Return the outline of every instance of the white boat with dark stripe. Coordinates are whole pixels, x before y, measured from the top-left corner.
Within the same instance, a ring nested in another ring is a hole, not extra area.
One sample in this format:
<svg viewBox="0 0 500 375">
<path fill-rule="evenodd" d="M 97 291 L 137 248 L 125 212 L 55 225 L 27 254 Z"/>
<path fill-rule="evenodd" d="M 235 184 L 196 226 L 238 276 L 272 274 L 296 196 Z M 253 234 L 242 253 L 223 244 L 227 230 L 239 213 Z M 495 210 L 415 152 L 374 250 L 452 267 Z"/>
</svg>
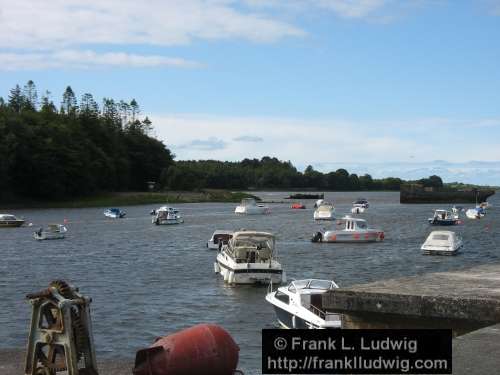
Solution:
<svg viewBox="0 0 500 375">
<path fill-rule="evenodd" d="M 308 279 L 292 281 L 288 286 L 279 287 L 277 290 L 272 291 L 272 284 L 270 287 L 270 291 L 266 296 L 266 300 L 273 305 L 278 321 L 282 327 L 292 329 L 298 328 L 305 329 L 330 329 L 341 328 L 341 318 L 339 314 L 327 312 L 323 309 L 322 302 L 322 297 L 326 293 L 339 287 L 331 280 Z"/>
<path fill-rule="evenodd" d="M 221 274 L 227 284 L 265 284 L 274 283 L 279 284 L 286 281 L 286 275 L 277 259 L 277 254 L 275 248 L 275 237 L 271 233 L 251 231 L 239 231 L 234 233 L 232 238 L 222 248 L 218 253 L 214 267 L 215 272 Z"/>
</svg>

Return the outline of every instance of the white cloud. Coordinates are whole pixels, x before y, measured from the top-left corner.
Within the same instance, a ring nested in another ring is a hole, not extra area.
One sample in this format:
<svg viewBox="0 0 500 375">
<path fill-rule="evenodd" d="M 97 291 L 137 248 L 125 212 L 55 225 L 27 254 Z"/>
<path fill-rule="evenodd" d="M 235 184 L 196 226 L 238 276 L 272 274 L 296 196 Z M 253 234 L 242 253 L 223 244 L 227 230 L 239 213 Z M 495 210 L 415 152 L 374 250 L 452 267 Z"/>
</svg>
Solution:
<svg viewBox="0 0 500 375">
<path fill-rule="evenodd" d="M 20 1 L 0 0 L 0 47 L 11 48 L 54 49 L 89 44 L 113 44 L 118 45 L 139 44 L 168 46 L 188 43 L 195 39 L 216 39 L 239 38 L 257 42 L 271 42 L 287 36 L 301 36 L 306 33 L 294 26 L 265 14 L 239 10 L 234 1 L 214 0 L 145 0 L 141 1 L 131 0 L 24 0 Z"/>
<path fill-rule="evenodd" d="M 249 117 L 233 117 L 173 114 L 150 116 L 157 136 L 172 148 L 178 159 L 210 159 L 231 160 L 267 156 L 275 156 L 283 160 L 289 160 L 298 165 L 329 163 L 382 163 L 398 161 L 425 161 L 443 159 L 459 162 L 471 160 L 500 160 L 500 150 L 494 128 L 490 137 L 484 137 L 483 126 L 489 127 L 495 123 L 495 119 L 474 121 L 455 121 L 439 119 L 445 126 L 436 125 L 436 120 L 393 121 L 389 122 L 355 121 L 328 121 Z M 194 140 L 206 140 L 212 137 L 224 142 L 224 147 L 205 149 L 184 147 Z M 249 131 L 262 137 L 263 142 L 238 142 L 233 140 L 248 136 Z"/>
<path fill-rule="evenodd" d="M 263 138 L 257 136 L 243 135 L 232 139 L 234 140 L 232 141 L 243 142 L 262 142 L 264 141 Z"/>
<path fill-rule="evenodd" d="M 362 18 L 367 16 L 380 9 L 387 4 L 387 0 L 310 0 L 315 4 L 320 7 L 331 10 L 343 17 L 350 18 Z"/>
<path fill-rule="evenodd" d="M 5 52 L 0 52 L 0 70 L 40 70 L 58 68 L 81 69 L 86 69 L 106 67 L 166 67 L 164 66 L 189 68 L 202 66 L 195 62 L 178 58 L 173 58 L 155 55 L 142 55 L 119 52 L 96 53 L 90 50 L 62 50 L 58 51 L 21 53 Z"/>
</svg>

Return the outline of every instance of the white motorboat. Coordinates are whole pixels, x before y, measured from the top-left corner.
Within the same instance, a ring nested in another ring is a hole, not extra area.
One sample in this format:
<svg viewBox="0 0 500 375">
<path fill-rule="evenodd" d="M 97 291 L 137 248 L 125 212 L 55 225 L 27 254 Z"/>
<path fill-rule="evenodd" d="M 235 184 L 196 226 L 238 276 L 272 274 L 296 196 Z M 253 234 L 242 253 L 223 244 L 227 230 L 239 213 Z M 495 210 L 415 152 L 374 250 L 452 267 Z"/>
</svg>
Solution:
<svg viewBox="0 0 500 375">
<path fill-rule="evenodd" d="M 428 219 L 429 224 L 434 225 L 439 225 L 444 226 L 461 224 L 460 223 L 458 211 L 453 210 L 453 212 L 446 210 L 440 209 L 436 209 L 434 213 L 433 217 Z"/>
<path fill-rule="evenodd" d="M 275 237 L 271 233 L 251 231 L 239 231 L 234 233 L 232 238 L 222 248 L 218 253 L 214 267 L 215 273 L 220 273 L 228 284 L 255 284 L 262 283 L 267 284 L 271 282 L 279 284 L 286 281 L 286 275 L 277 259 L 277 255 L 275 249 Z"/>
<path fill-rule="evenodd" d="M 485 216 L 486 213 L 484 209 L 480 207 L 475 207 L 477 208 L 467 209 L 465 213 L 465 214 L 467 218 L 472 219 L 480 219 Z"/>
<path fill-rule="evenodd" d="M 323 309 L 322 296 L 332 290 L 339 287 L 333 281 L 312 279 L 292 281 L 289 285 L 281 287 L 273 291 L 271 285 L 270 291 L 266 296 L 266 300 L 273 305 L 279 324 L 285 328 L 294 329 L 298 328 L 303 329 L 322 329 L 341 328 L 341 318 L 339 314 L 327 312 Z"/>
<path fill-rule="evenodd" d="M 366 209 L 369 208 L 369 203 L 367 199 L 365 198 L 359 198 L 354 202 L 353 203 L 353 207 L 358 207 Z"/>
<path fill-rule="evenodd" d="M 314 212 L 313 216 L 314 220 L 335 220 L 335 219 L 334 215 L 335 209 L 333 204 L 327 202 L 323 202 L 318 206 Z"/>
<path fill-rule="evenodd" d="M 45 230 L 41 228 L 33 233 L 35 239 L 38 240 L 49 240 L 64 239 L 65 237 L 65 233 L 67 232 L 67 228 L 63 225 L 59 224 L 49 224 L 47 229 Z"/>
<path fill-rule="evenodd" d="M 233 231 L 220 230 L 216 230 L 213 234 L 211 238 L 207 242 L 207 248 L 212 249 L 218 249 L 220 250 L 224 244 L 227 244 L 230 239 L 231 239 L 233 235 Z"/>
<path fill-rule="evenodd" d="M 184 222 L 184 220 L 181 216 L 178 210 L 174 208 L 166 206 L 163 206 L 158 209 L 152 211 L 153 216 L 152 223 L 156 225 L 166 225 L 179 224 Z"/>
<path fill-rule="evenodd" d="M 455 232 L 451 231 L 432 231 L 424 243 L 421 247 L 422 253 L 428 255 L 455 255 L 461 247 L 462 247 L 463 243 L 461 239 Z"/>
<path fill-rule="evenodd" d="M 19 227 L 23 225 L 25 221 L 25 220 L 17 218 L 16 216 L 9 214 L 0 214 L 0 228 L 5 227 Z"/>
<path fill-rule="evenodd" d="M 104 214 L 105 216 L 111 218 L 123 218 L 126 214 L 126 212 L 118 208 L 111 208 L 106 210 L 105 209 Z"/>
<path fill-rule="evenodd" d="M 312 242 L 346 242 L 351 243 L 374 242 L 382 241 L 385 237 L 384 232 L 379 229 L 374 229 L 367 226 L 366 220 L 358 218 L 354 218 L 348 215 L 347 215 L 336 222 L 336 229 L 316 232 L 311 239 Z"/>
<path fill-rule="evenodd" d="M 258 204 L 254 198 L 244 198 L 241 202 L 235 209 L 235 213 L 238 214 L 254 215 L 257 214 L 268 214 L 271 212 L 270 211 L 269 207 L 262 204 Z"/>
</svg>

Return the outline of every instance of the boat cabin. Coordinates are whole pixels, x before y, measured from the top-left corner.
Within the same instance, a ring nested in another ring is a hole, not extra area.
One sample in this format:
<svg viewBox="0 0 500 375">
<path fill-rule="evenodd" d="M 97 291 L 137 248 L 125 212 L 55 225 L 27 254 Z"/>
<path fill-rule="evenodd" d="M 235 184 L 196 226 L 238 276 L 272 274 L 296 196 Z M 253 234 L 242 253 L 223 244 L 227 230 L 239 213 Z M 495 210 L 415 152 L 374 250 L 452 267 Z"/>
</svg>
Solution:
<svg viewBox="0 0 500 375">
<path fill-rule="evenodd" d="M 334 282 L 329 280 L 309 279 L 292 281 L 287 287 L 278 288 L 275 295 L 275 298 L 287 304 L 295 306 L 301 306 L 311 311 L 325 320 L 329 314 L 324 312 L 322 301 L 322 294 L 339 287 Z M 330 314 L 336 318 L 337 319 L 338 314 Z"/>
<path fill-rule="evenodd" d="M 364 230 L 369 229 L 367 225 L 366 220 L 358 218 L 353 218 L 349 216 L 346 216 L 336 222 L 337 226 L 337 230 L 353 231 L 360 230 Z"/>
<path fill-rule="evenodd" d="M 275 238 L 272 234 L 264 232 L 255 232 L 245 231 L 243 232 L 238 232 L 234 233 L 232 238 L 229 241 L 227 247 L 229 254 L 235 259 L 236 263 L 262 263 L 269 262 L 273 256 L 275 245 Z"/>
<path fill-rule="evenodd" d="M 454 219 L 453 215 L 450 211 L 446 210 L 439 209 L 434 211 L 434 218 L 438 219 L 439 220 L 452 220 Z"/>
</svg>

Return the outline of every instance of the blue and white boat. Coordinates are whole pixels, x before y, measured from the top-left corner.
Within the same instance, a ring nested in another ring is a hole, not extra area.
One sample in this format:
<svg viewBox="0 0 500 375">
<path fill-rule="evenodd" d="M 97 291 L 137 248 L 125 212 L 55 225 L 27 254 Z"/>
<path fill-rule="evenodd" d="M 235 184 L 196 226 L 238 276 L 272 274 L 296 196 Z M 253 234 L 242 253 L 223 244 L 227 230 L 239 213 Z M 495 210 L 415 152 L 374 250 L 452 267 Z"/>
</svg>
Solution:
<svg viewBox="0 0 500 375">
<path fill-rule="evenodd" d="M 118 208 L 112 208 L 105 210 L 104 213 L 105 216 L 111 218 L 121 218 L 125 217 L 126 213 L 126 212 Z"/>
<path fill-rule="evenodd" d="M 300 328 L 301 329 L 324 329 L 341 328 L 341 318 L 339 314 L 335 313 L 326 312 L 323 307 L 322 298 L 324 294 L 338 288 L 334 281 L 314 279 L 294 280 L 289 285 L 280 287 L 273 291 L 271 283 L 269 292 L 266 296 L 266 300 L 273 306 L 277 316 L 278 321 L 282 327 L 290 329 Z"/>
<path fill-rule="evenodd" d="M 429 224 L 434 225 L 443 225 L 441 226 L 455 225 L 460 224 L 460 222 L 458 212 L 453 213 L 447 210 L 439 209 L 435 211 L 433 217 L 428 219 Z"/>
</svg>

